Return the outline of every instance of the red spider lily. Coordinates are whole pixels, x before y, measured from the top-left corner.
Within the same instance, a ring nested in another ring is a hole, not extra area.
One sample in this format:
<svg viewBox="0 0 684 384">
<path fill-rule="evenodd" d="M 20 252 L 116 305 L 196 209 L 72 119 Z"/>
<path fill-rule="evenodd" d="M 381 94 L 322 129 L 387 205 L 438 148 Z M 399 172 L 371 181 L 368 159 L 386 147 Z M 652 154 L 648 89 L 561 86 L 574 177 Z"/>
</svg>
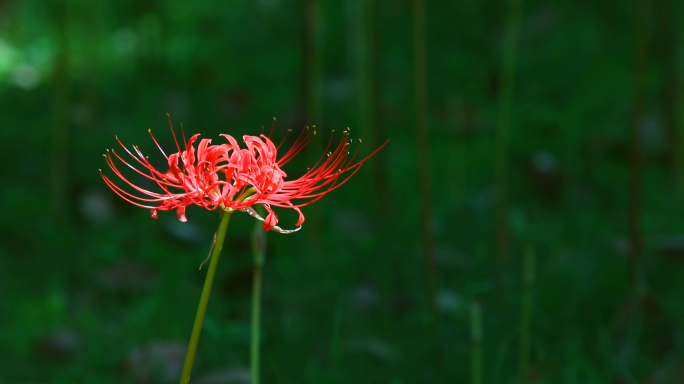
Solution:
<svg viewBox="0 0 684 384">
<path fill-rule="evenodd" d="M 231 135 L 221 134 L 229 143 L 211 145 L 211 139 L 202 139 L 197 147 L 193 146 L 200 135 L 196 134 L 186 141 L 183 134 L 184 149 L 182 151 L 171 125 L 171 129 L 178 152 L 167 157 L 150 131 L 150 136 L 167 160 L 169 167 L 165 173 L 155 168 L 136 146 L 130 151 L 117 139 L 122 148 L 148 172 L 143 172 L 127 162 L 113 149 L 103 156 L 114 173 L 133 189 L 146 197 L 141 197 L 118 186 L 102 173 L 103 180 L 118 195 L 132 204 L 150 209 L 152 218 L 157 218 L 159 210 L 166 211 L 175 209 L 180 222 L 188 221 L 185 214 L 186 207 L 193 204 L 209 209 L 241 210 L 263 221 L 263 229 L 287 233 L 299 230 L 305 219 L 300 208 L 316 201 L 343 184 L 360 169 L 362 163 L 380 150 L 386 143 L 362 160 L 354 162 L 359 146 L 352 154 L 349 149 L 352 142 L 348 130 L 343 131 L 341 139 L 333 151 L 329 151 L 333 140 L 332 135 L 322 158 L 300 178 L 286 181 L 287 174 L 280 168 L 296 156 L 310 141 L 317 131 L 307 128 L 303 130 L 290 149 L 278 159 L 277 152 L 282 143 L 277 148 L 268 136 L 242 136 L 246 147 L 242 149 Z M 137 186 L 124 177 L 115 164 L 114 157 L 139 174 L 155 182 L 163 192 L 152 192 Z M 291 231 L 283 230 L 277 226 L 278 219 L 271 207 L 292 208 L 300 214 L 296 224 L 299 228 Z M 250 206 L 261 203 L 269 213 L 264 220 Z"/>
</svg>

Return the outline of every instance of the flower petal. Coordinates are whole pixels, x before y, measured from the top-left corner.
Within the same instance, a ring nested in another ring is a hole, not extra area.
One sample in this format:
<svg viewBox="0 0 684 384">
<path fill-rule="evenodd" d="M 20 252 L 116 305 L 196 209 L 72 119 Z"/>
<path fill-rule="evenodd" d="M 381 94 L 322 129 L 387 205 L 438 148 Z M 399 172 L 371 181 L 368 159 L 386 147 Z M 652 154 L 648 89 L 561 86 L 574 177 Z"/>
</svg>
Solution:
<svg viewBox="0 0 684 384">
<path fill-rule="evenodd" d="M 187 218 L 185 214 L 186 207 L 182 206 L 183 207 L 178 207 L 176 211 L 178 219 L 182 222 L 187 222 Z"/>
<path fill-rule="evenodd" d="M 265 231 L 267 231 L 273 228 L 278 222 L 277 216 L 275 214 L 272 210 L 269 210 L 267 217 L 265 218 L 264 223 L 262 227 Z"/>
</svg>

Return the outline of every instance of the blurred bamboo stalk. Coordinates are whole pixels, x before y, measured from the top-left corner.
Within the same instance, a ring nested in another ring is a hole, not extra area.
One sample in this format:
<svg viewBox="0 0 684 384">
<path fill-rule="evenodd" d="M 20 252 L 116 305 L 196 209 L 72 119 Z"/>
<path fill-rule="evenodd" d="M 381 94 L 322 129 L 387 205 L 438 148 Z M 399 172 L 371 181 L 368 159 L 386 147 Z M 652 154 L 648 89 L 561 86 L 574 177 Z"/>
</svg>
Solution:
<svg viewBox="0 0 684 384">
<path fill-rule="evenodd" d="M 387 140 L 386 134 L 382 121 L 382 91 L 381 72 L 379 63 L 381 54 L 379 25 L 381 24 L 380 5 L 380 0 L 351 0 L 344 3 L 346 16 L 349 65 L 354 73 L 355 85 L 355 97 L 359 128 L 363 135 L 370 134 L 372 147 L 378 147 Z M 386 215 L 391 210 L 391 192 L 389 184 L 387 151 L 383 151 L 379 156 L 377 161 L 373 162 L 373 182 L 378 199 L 379 210 Z"/>
<path fill-rule="evenodd" d="M 88 37 L 86 40 L 86 50 L 85 54 L 87 61 L 84 71 L 84 102 L 86 114 L 85 128 L 90 129 L 94 129 L 98 113 L 98 103 L 99 99 L 98 86 L 99 67 L 100 55 L 100 31 L 99 27 L 101 12 L 101 0 L 82 0 L 81 5 L 84 9 L 87 15 L 86 25 L 88 32 Z"/>
<path fill-rule="evenodd" d="M 425 16 L 425 9 L 424 0 L 413 0 L 413 27 L 415 87 L 416 121 L 416 143 L 418 158 L 418 179 L 421 204 L 420 218 L 422 230 L 423 244 L 429 303 L 433 311 L 437 310 L 436 292 L 437 288 L 432 227 L 432 204 L 431 197 L 429 155 L 429 139 L 428 135 L 426 61 Z"/>
<path fill-rule="evenodd" d="M 660 100 L 662 117 L 667 132 L 668 140 L 667 157 L 671 167 L 672 179 L 678 191 L 682 193 L 682 168 L 681 139 L 678 126 L 677 105 L 679 94 L 679 75 L 677 65 L 677 48 L 676 14 L 673 8 L 672 0 L 659 0 L 656 9 L 657 13 L 655 18 L 659 21 L 656 25 L 656 34 L 654 44 L 654 55 L 664 76 L 660 91 Z"/>
<path fill-rule="evenodd" d="M 460 116 L 464 109 L 464 104 L 462 99 L 457 99 L 452 97 L 447 100 L 447 109 L 452 132 L 450 139 L 448 158 L 449 178 L 448 182 L 449 202 L 452 206 L 460 203 L 465 197 L 467 193 L 468 176 L 467 175 L 467 158 L 466 154 L 467 146 L 467 138 L 464 134 L 465 128 Z"/>
<path fill-rule="evenodd" d="M 517 59 L 518 40 L 521 9 L 521 0 L 509 0 L 506 31 L 504 35 L 503 54 L 500 70 L 500 79 L 496 135 L 495 139 L 496 187 L 496 252 L 497 262 L 500 272 L 507 266 L 509 258 L 509 238 L 508 213 L 509 191 L 509 156 L 512 101 Z"/>
<path fill-rule="evenodd" d="M 535 254 L 534 250 L 530 245 L 525 253 L 523 269 L 523 292 L 521 304 L 520 339 L 519 372 L 520 383 L 524 383 L 528 381 L 530 353 L 531 349 L 531 327 L 533 307 L 533 299 L 535 279 Z"/>
<path fill-rule="evenodd" d="M 361 132 L 366 133 L 371 126 L 370 93 L 370 69 L 369 60 L 370 54 L 368 45 L 369 41 L 369 37 L 367 32 L 369 25 L 367 21 L 368 17 L 368 1 L 364 0 L 351 0 L 345 2 L 346 12 L 346 20 L 347 38 L 349 46 L 349 63 L 354 75 L 354 83 L 355 87 L 354 98 L 356 102 L 357 121 Z"/>
<path fill-rule="evenodd" d="M 303 39 L 302 86 L 303 116 L 305 125 L 314 127 L 322 122 L 322 82 L 324 38 L 323 31 L 322 9 L 324 0 L 304 0 L 303 6 L 304 18 Z M 318 210 L 312 210 L 307 213 L 308 229 L 308 243 L 312 254 L 322 254 L 321 233 L 321 217 Z M 309 145 L 309 161 L 312 165 L 319 159 L 323 151 L 321 137 L 315 137 Z"/>
<path fill-rule="evenodd" d="M 673 84 L 672 99 L 673 129 L 675 132 L 675 140 L 673 152 L 675 165 L 674 168 L 677 196 L 680 196 L 680 205 L 684 194 L 684 152 L 684 112 L 684 108 L 678 108 L 684 101 L 684 73 L 681 68 L 684 64 L 682 52 L 682 42 L 684 42 L 684 28 L 679 27 L 684 21 L 684 17 L 680 8 L 676 8 L 672 9 L 672 1 L 669 1 L 671 14 L 672 13 L 670 21 L 673 35 L 674 36 L 671 48 L 671 68 L 672 74 L 670 80 Z"/>
<path fill-rule="evenodd" d="M 329 352 L 333 366 L 337 367 L 337 365 L 340 360 L 342 352 L 341 343 L 341 331 L 343 312 L 343 303 L 344 303 L 342 294 L 340 294 L 340 297 L 337 302 L 334 312 L 333 323 L 330 346 L 330 350 Z"/>
<path fill-rule="evenodd" d="M 48 165 L 50 182 L 51 212 L 56 223 L 65 221 L 67 203 L 66 196 L 68 173 L 68 149 L 69 127 L 70 92 L 69 29 L 69 1 L 53 2 L 53 15 L 56 24 L 55 43 L 57 52 L 52 75 L 53 92 L 52 101 L 52 116 L 49 164 Z"/>
<path fill-rule="evenodd" d="M 367 0 L 368 10 L 367 24 L 368 38 L 367 49 L 369 53 L 367 58 L 368 74 L 368 98 L 370 102 L 370 111 L 368 115 L 368 124 L 372 137 L 372 147 L 377 148 L 388 139 L 384 124 L 382 94 L 383 85 L 382 78 L 381 59 L 382 55 L 381 34 L 382 19 L 381 14 L 381 0 Z M 392 196 L 389 179 L 388 151 L 380 151 L 372 164 L 375 188 L 379 197 L 378 201 L 380 212 L 386 215 L 390 212 L 392 205 Z"/>
<path fill-rule="evenodd" d="M 470 316 L 471 360 L 471 384 L 482 384 L 483 380 L 483 355 L 482 346 L 483 332 L 481 310 L 479 303 L 470 303 Z"/>
<path fill-rule="evenodd" d="M 640 267 L 643 249 L 641 227 L 641 219 L 642 203 L 641 194 L 642 172 L 643 165 L 642 161 L 640 127 L 644 106 L 644 96 L 645 88 L 644 84 L 645 70 L 648 54 L 648 41 L 651 6 L 650 0 L 639 0 L 636 18 L 635 49 L 635 65 L 633 75 L 633 100 L 630 133 L 631 144 L 630 149 L 629 178 L 628 192 L 629 196 L 628 215 L 628 228 L 630 243 L 629 276 L 632 290 L 636 293 L 640 282 Z"/>
<path fill-rule="evenodd" d="M 322 115 L 322 84 L 323 50 L 323 24 L 321 13 L 322 4 L 323 0 L 304 0 L 304 20 L 303 43 L 303 111 L 305 121 L 305 125 L 314 125 L 319 123 Z M 316 140 L 310 144 L 316 145 L 319 140 Z M 316 159 L 320 154 L 316 152 Z"/>
</svg>

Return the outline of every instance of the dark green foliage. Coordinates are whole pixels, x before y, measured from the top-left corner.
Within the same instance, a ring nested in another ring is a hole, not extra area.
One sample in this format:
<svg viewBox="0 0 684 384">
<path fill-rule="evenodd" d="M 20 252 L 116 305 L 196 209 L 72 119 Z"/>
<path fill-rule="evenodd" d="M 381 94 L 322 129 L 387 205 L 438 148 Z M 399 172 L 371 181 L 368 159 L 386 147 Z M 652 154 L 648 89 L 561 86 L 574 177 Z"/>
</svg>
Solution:
<svg viewBox="0 0 684 384">
<path fill-rule="evenodd" d="M 522 262 L 525 246 L 535 248 L 535 274 L 529 344 L 528 381 L 542 383 L 684 383 L 684 207 L 676 188 L 682 166 L 674 138 L 683 138 L 675 100 L 681 100 L 682 3 L 659 2 L 652 15 L 671 14 L 671 27 L 660 25 L 648 35 L 656 55 L 645 60 L 641 125 L 643 166 L 642 188 L 643 282 L 636 295 L 630 284 L 628 264 L 628 180 L 637 1 L 522 1 L 508 150 L 508 219 L 510 263 L 501 280 L 495 274 L 495 128 L 507 8 L 504 1 L 426 1 L 427 131 L 429 139 L 430 177 L 417 176 L 411 1 L 378 1 L 380 15 L 364 22 L 348 20 L 357 8 L 329 0 L 319 0 L 322 26 L 315 65 L 320 67 L 320 121 L 304 121 L 304 1 L 67 1 L 12 0 L 0 2 L 0 268 L 0 382 L 101 383 L 135 382 L 135 358 L 156 361 L 160 350 L 172 357 L 175 343 L 187 344 L 205 273 L 197 269 L 207 255 L 219 214 L 190 207 L 186 224 L 179 223 L 174 213 L 161 212 L 159 220 L 118 198 L 101 180 L 98 168 L 111 175 L 101 154 L 116 145 L 115 134 L 126 144 L 136 144 L 160 168 L 165 162 L 145 131 L 150 127 L 168 154 L 174 149 L 165 114 L 170 113 L 176 127 L 222 142 L 217 134 L 257 134 L 278 117 L 273 136 L 278 143 L 285 130 L 316 124 L 322 150 L 331 131 L 351 127 L 352 138 L 363 138 L 360 155 L 370 153 L 376 126 L 365 132 L 355 87 L 364 82 L 381 98 L 378 105 L 366 106 L 390 141 L 385 150 L 392 206 L 384 211 L 375 169 L 367 163 L 349 183 L 303 211 L 316 218 L 316 231 L 305 223 L 302 232 L 287 236 L 269 233 L 264 275 L 262 321 L 262 382 L 267 383 L 461 383 L 470 380 L 470 306 L 477 301 L 482 310 L 483 383 L 518 383 L 520 312 L 523 290 Z M 255 222 L 239 212 L 232 217 L 199 347 L 192 381 L 220 371 L 239 372 L 248 366 L 251 271 L 250 234 Z M 438 308 L 436 320 L 426 304 L 419 197 L 420 180 L 430 180 Z M 365 42 L 349 28 L 361 25 L 371 29 L 381 53 L 362 51 L 372 65 L 356 68 L 353 45 Z M 307 151 L 284 168 L 292 178 L 301 175 L 316 155 Z M 165 365 L 150 362 L 146 382 L 163 381 Z M 292 228 L 297 214 L 279 210 L 282 228 Z"/>
</svg>

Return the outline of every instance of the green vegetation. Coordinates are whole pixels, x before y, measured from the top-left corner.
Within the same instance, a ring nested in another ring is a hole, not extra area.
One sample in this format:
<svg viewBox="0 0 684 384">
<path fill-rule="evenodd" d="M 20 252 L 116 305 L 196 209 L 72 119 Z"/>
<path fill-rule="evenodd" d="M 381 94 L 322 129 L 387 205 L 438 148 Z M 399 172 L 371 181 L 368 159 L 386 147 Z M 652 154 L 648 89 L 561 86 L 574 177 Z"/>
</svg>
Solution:
<svg viewBox="0 0 684 384">
<path fill-rule="evenodd" d="M 218 213 L 189 207 L 187 223 L 180 223 L 173 212 L 159 212 L 159 220 L 118 198 L 103 182 L 97 169 L 112 175 L 101 155 L 118 143 L 135 144 L 161 169 L 165 161 L 146 131 L 151 128 L 167 153 L 175 148 L 165 115 L 168 111 L 177 129 L 221 142 L 220 132 L 239 136 L 267 131 L 277 116 L 273 138 L 277 144 L 287 130 L 316 125 L 318 141 L 284 168 L 290 177 L 299 177 L 325 147 L 329 132 L 351 127 L 351 138 L 364 140 L 359 155 L 368 154 L 386 138 L 392 141 L 345 185 L 303 211 L 308 220 L 296 234 L 267 233 L 261 308 L 261 382 L 266 384 L 419 383 L 684 383 L 684 223 L 681 107 L 684 3 L 673 1 L 645 1 L 648 22 L 638 21 L 638 1 L 523 1 L 513 8 L 503 1 L 425 1 L 425 130 L 429 175 L 418 174 L 413 1 L 305 0 L 207 1 L 8 0 L 0 3 L 0 202 L 0 383 L 177 383 L 207 269 L 199 270 L 220 220 Z M 237 211 L 231 219 L 199 343 L 191 383 L 242 383 L 249 378 L 253 217 Z M 503 68 L 510 8 L 519 11 L 514 66 Z M 629 194 L 633 142 L 641 155 L 639 194 Z M 434 254 L 436 312 L 429 294 L 424 252 Z M 497 217 L 506 232 L 506 256 L 497 262 Z M 280 227 L 294 228 L 296 213 L 280 209 Z M 514 79 L 501 100 L 504 68 L 512 68 Z M 502 138 L 505 155 L 497 154 L 497 127 L 501 123 L 508 128 Z M 505 205 L 497 203 L 497 182 L 506 183 Z M 643 55 L 643 74 L 635 76 L 639 55 Z M 420 218 L 422 206 L 431 207 L 428 219 Z M 639 256 L 630 246 L 638 236 Z"/>
</svg>

